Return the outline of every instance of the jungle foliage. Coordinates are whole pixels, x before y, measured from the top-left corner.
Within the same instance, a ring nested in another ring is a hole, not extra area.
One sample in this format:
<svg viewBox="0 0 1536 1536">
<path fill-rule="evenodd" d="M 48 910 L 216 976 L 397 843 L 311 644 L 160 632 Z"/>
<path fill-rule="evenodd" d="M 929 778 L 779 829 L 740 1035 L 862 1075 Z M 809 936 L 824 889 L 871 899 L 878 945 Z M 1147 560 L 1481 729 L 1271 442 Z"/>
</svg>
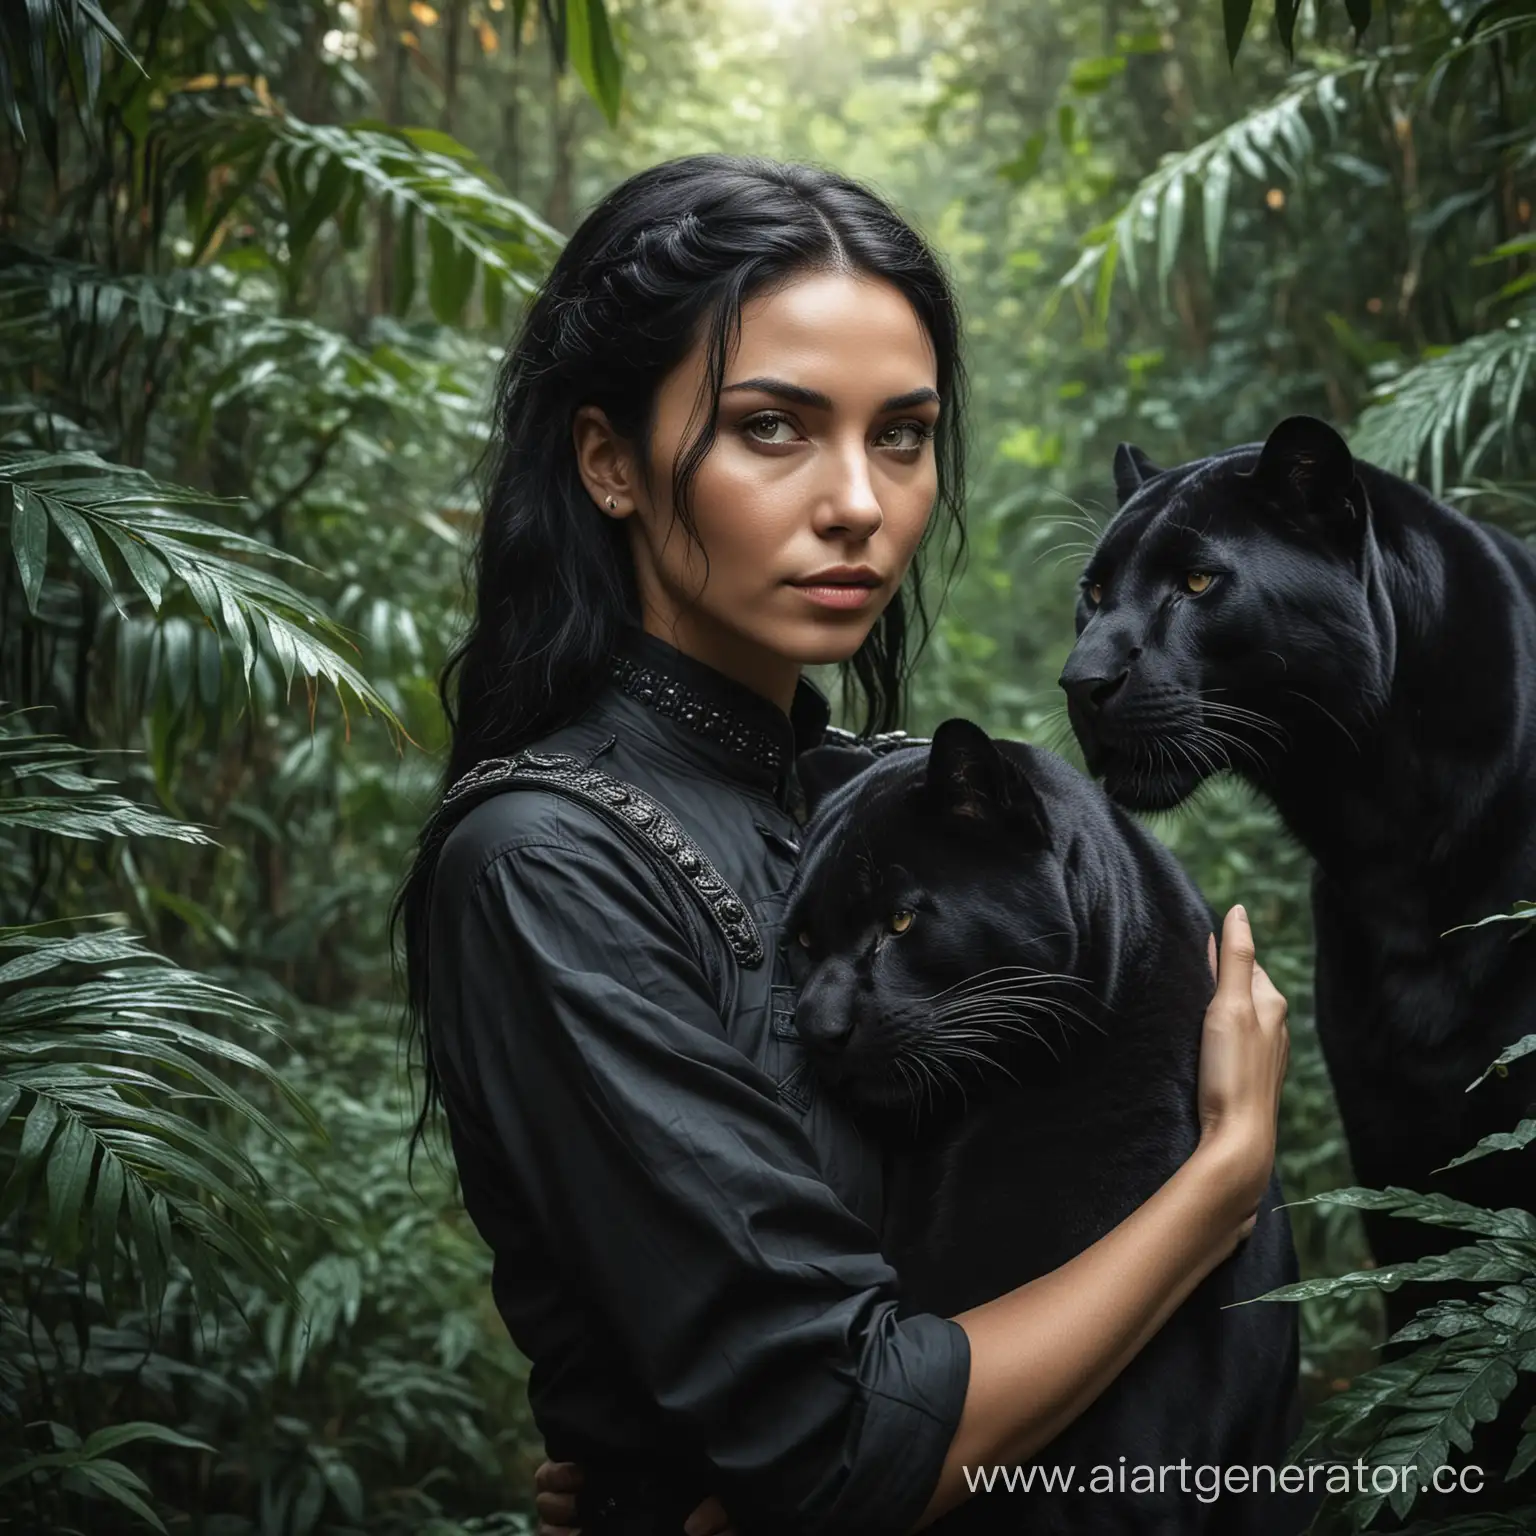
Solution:
<svg viewBox="0 0 1536 1536">
<path fill-rule="evenodd" d="M 1295 410 L 1332 417 L 1369 458 L 1524 534 L 1536 507 L 1536 2 L 1448 0 L 935 0 L 784 0 L 31 0 L 0 10 L 0 1173 L 0 1520 L 24 1531 L 492 1532 L 529 1530 L 529 1472 L 541 1453 L 523 1402 L 524 1366 L 490 1307 L 487 1256 L 458 1206 L 446 1156 L 405 1170 L 406 1089 L 384 916 L 436 777 L 443 734 L 434 681 L 460 608 L 490 372 L 522 300 L 586 204 L 629 170 L 709 147 L 831 162 L 878 185 L 930 232 L 953 268 L 967 312 L 976 405 L 970 559 L 921 664 L 909 727 L 924 732 L 956 712 L 1071 752 L 1053 681 L 1070 646 L 1075 564 L 1111 506 L 1110 454 L 1127 437 L 1169 463 L 1257 437 Z M 1457 1207 L 1432 1191 L 1356 1192 L 1310 1023 L 1306 860 L 1246 793 L 1221 785 L 1157 826 L 1218 904 L 1247 903 L 1266 963 L 1292 1001 L 1293 1057 L 1281 1148 L 1301 1252 L 1308 1455 L 1429 1468 L 1475 1446 L 1536 1355 L 1536 1218 Z M 1424 1314 L 1406 1357 L 1378 1365 L 1378 1289 L 1414 1278 L 1370 1270 L 1354 1212 L 1380 1204 L 1465 1237 L 1435 1269 L 1485 1281 L 1484 1301 Z M 1529 1531 L 1536 1519 L 1536 1422 L 1510 1467 L 1490 1468 L 1490 1497 L 1413 1530 Z M 1398 1528 L 1414 1518 L 1413 1478 L 1403 1493 L 1330 1497 L 1318 1529 Z M 1468 1154 L 1536 1158 L 1533 1120 Z M 1489 1070 L 1536 1074 L 1536 1037 Z M 1528 910 L 1496 918 L 1527 943 Z"/>
</svg>

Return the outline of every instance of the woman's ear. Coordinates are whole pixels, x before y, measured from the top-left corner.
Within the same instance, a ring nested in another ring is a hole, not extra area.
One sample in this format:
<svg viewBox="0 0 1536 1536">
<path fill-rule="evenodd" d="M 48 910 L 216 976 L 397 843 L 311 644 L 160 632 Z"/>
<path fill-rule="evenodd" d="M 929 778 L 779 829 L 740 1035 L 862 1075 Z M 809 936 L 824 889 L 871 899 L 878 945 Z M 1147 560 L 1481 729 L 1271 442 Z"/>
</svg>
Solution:
<svg viewBox="0 0 1536 1536">
<path fill-rule="evenodd" d="M 604 412 L 596 406 L 582 406 L 577 410 L 573 422 L 573 443 L 578 471 L 586 490 L 601 511 L 615 518 L 627 517 L 636 510 L 638 485 L 637 466 L 632 446 L 615 431 Z"/>
</svg>

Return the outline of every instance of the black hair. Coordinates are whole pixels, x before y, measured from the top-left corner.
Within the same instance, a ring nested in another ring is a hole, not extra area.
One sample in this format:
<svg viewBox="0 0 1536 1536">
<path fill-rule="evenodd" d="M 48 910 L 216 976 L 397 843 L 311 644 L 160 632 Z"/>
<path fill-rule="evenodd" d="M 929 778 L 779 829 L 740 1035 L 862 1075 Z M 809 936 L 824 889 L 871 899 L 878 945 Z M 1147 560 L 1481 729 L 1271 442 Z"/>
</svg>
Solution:
<svg viewBox="0 0 1536 1536">
<path fill-rule="evenodd" d="M 939 500 L 907 575 L 856 654 L 841 664 L 844 704 L 855 689 L 863 697 L 865 733 L 896 728 L 904 715 L 911 666 L 931 631 L 922 591 L 922 554 L 940 522 L 958 534 L 946 585 L 964 553 L 964 379 L 958 310 L 941 264 L 919 235 L 876 194 L 829 169 L 712 153 L 673 160 L 635 175 L 609 193 L 576 229 L 529 306 L 499 374 L 481 528 L 473 559 L 474 617 L 441 674 L 440 694 L 452 737 L 443 790 L 478 763 L 519 749 L 579 715 L 605 682 L 609 656 L 623 625 L 642 618 L 626 527 L 597 509 L 579 477 L 572 433 L 577 408 L 593 404 L 644 459 L 659 385 L 700 340 L 708 363 L 700 429 L 673 467 L 672 507 L 691 540 L 699 543 L 688 500 L 691 481 L 712 446 L 719 395 L 745 300 L 801 273 L 828 268 L 883 278 L 906 297 L 932 340 L 942 408 L 935 441 Z M 407 1051 L 418 1048 L 426 1088 L 410 1141 L 413 1154 L 440 1099 L 427 1021 L 429 897 L 436 856 L 449 827 L 438 797 L 391 913 L 391 928 L 404 928 Z"/>
</svg>

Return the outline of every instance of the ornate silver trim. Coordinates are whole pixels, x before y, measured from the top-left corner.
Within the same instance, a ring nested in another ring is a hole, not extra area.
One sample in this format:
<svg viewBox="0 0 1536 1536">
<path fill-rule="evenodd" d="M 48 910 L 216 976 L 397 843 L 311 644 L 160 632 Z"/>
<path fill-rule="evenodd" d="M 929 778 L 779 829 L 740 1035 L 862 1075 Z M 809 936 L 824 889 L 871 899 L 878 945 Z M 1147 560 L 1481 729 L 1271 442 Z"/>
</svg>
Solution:
<svg viewBox="0 0 1536 1536">
<path fill-rule="evenodd" d="M 768 731 L 753 726 L 690 685 L 655 668 L 642 665 L 627 657 L 615 656 L 609 674 L 622 691 L 665 716 L 674 719 L 704 737 L 718 743 L 758 765 L 777 769 L 782 767 L 788 755 L 783 745 Z"/>
<path fill-rule="evenodd" d="M 828 724 L 825 729 L 820 745 L 833 745 L 845 747 L 863 747 L 879 755 L 904 747 L 915 746 L 931 746 L 932 738 L 913 736 L 902 730 L 877 733 L 867 737 L 860 737 L 848 730 Z"/>
<path fill-rule="evenodd" d="M 525 786 L 555 789 L 591 807 L 622 828 L 640 836 L 682 879 L 705 908 L 743 966 L 754 967 L 765 957 L 761 936 L 748 909 L 705 854 L 662 805 L 644 791 L 569 754 L 539 752 L 527 749 L 512 756 L 485 760 L 456 781 L 443 797 L 445 807 L 476 791 Z"/>
</svg>

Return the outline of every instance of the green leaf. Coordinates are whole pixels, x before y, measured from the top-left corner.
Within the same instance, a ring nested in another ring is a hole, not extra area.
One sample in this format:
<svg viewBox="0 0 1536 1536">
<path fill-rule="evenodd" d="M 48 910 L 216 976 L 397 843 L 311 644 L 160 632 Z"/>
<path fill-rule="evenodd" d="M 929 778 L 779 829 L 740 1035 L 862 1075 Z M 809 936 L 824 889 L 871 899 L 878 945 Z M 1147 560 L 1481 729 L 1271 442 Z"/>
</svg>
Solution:
<svg viewBox="0 0 1536 1536">
<path fill-rule="evenodd" d="M 88 572 L 108 594 L 120 612 L 124 612 L 115 590 L 115 586 L 102 558 L 99 548 L 87 522 L 76 510 L 59 498 L 49 497 L 45 503 L 54 525 L 59 528 Z"/>
<path fill-rule="evenodd" d="M 1294 32 L 1299 10 L 1299 0 L 1276 0 L 1276 12 L 1275 19 L 1277 32 L 1281 42 L 1287 53 L 1294 56 Z"/>
<path fill-rule="evenodd" d="M 1523 1037 L 1505 1049 L 1474 1082 L 1468 1085 L 1468 1092 L 1491 1075 L 1507 1076 L 1509 1065 L 1525 1056 L 1536 1052 L 1536 1033 Z"/>
<path fill-rule="evenodd" d="M 1218 153 L 1208 162 L 1203 191 L 1203 225 L 1208 268 L 1213 276 L 1218 270 L 1220 244 L 1224 226 L 1228 192 L 1231 176 L 1231 162 L 1225 154 Z"/>
<path fill-rule="evenodd" d="M 1032 179 L 1039 170 L 1046 146 L 1046 134 L 1042 131 L 1037 131 L 1029 136 L 1019 154 L 998 167 L 998 175 L 1012 186 L 1022 186 Z"/>
<path fill-rule="evenodd" d="M 1536 1119 L 1528 1118 L 1521 1121 L 1513 1131 L 1496 1133 L 1483 1137 L 1473 1149 L 1457 1157 L 1436 1172 L 1441 1172 L 1481 1158 L 1496 1152 L 1515 1151 L 1522 1149 L 1536 1141 Z"/>
<path fill-rule="evenodd" d="M 1449 933 L 1464 931 L 1506 921 L 1528 921 L 1536 918 L 1536 903 L 1525 901 L 1517 901 L 1513 911 L 1491 915 L 1472 923 L 1458 925 L 1442 933 L 1440 937 L 1444 937 Z"/>
<path fill-rule="evenodd" d="M 101 1287 L 104 1298 L 110 1298 L 113 1287 L 118 1225 L 126 1182 L 126 1174 L 121 1160 L 108 1149 L 102 1148 L 92 1206 L 91 1219 L 93 1227 L 91 1255 L 91 1266 Z"/>
<path fill-rule="evenodd" d="M 1234 65 L 1249 23 L 1253 6 L 1253 0 L 1223 0 L 1223 16 L 1229 63 Z"/>
<path fill-rule="evenodd" d="M 149 1489 L 137 1476 L 119 1462 L 91 1460 L 78 1462 L 68 1468 L 61 1480 L 61 1486 L 68 1491 L 87 1496 L 102 1497 L 127 1509 L 162 1533 L 167 1529 L 149 1504 L 140 1496 Z"/>
<path fill-rule="evenodd" d="M 395 315 L 404 315 L 409 308 L 416 286 L 416 212 L 409 205 L 397 210 L 398 219 L 395 232 L 393 283 L 391 302 Z"/>
<path fill-rule="evenodd" d="M 473 253 L 464 251 L 454 243 L 448 232 L 437 224 L 428 226 L 428 239 L 431 262 L 428 297 L 434 316 L 445 325 L 456 325 L 461 319 L 473 285 L 476 267 Z"/>
<path fill-rule="evenodd" d="M 1439 1194 L 1424 1194 L 1396 1186 L 1379 1190 L 1351 1187 L 1328 1191 L 1291 1203 L 1295 1205 L 1334 1205 L 1363 1210 L 1378 1211 L 1427 1224 L 1522 1242 L 1536 1242 L 1536 1214 L 1514 1207 L 1501 1210 L 1489 1210 Z"/>
<path fill-rule="evenodd" d="M 1069 87 L 1078 94 L 1094 94 L 1102 91 L 1126 70 L 1127 60 L 1124 55 L 1116 54 L 1102 57 L 1079 60 L 1072 67 L 1068 76 Z"/>
<path fill-rule="evenodd" d="M 565 0 L 566 40 L 569 60 L 591 96 L 603 112 L 610 126 L 616 125 L 622 94 L 622 65 L 614 43 L 604 0 Z"/>
<path fill-rule="evenodd" d="M 63 1262 L 71 1262 L 80 1248 L 79 1226 L 80 1213 L 93 1169 L 95 1147 L 83 1124 L 71 1116 L 53 1143 L 47 1165 L 46 1176 L 49 1203 L 48 1244 L 50 1251 Z"/>
<path fill-rule="evenodd" d="M 23 1127 L 22 1135 L 10 1176 L 0 1196 L 0 1218 L 21 1206 L 29 1188 L 32 1171 L 44 1154 L 58 1126 L 59 1120 L 58 1105 L 50 1098 L 38 1096 L 34 1100 Z"/>
<path fill-rule="evenodd" d="M 12 546 L 29 608 L 34 613 L 44 577 L 47 553 L 48 518 L 42 503 L 30 495 L 24 487 L 15 484 L 8 486 L 11 506 L 10 528 Z"/>
<path fill-rule="evenodd" d="M 1157 272 L 1160 291 L 1165 289 L 1176 261 L 1183 223 L 1184 203 L 1184 182 L 1182 177 L 1176 177 L 1164 190 L 1159 228 L 1158 261 Z"/>
<path fill-rule="evenodd" d="M 1315 1278 L 1280 1287 L 1252 1300 L 1300 1301 L 1372 1290 L 1393 1291 L 1405 1283 L 1439 1282 L 1449 1280 L 1515 1282 L 1527 1278 L 1536 1262 L 1536 1253 L 1529 1245 L 1492 1240 L 1471 1244 L 1418 1261 L 1371 1270 L 1353 1271 L 1339 1276 Z"/>
<path fill-rule="evenodd" d="M 130 573 L 157 612 L 161 604 L 164 585 L 167 575 L 165 566 L 149 550 L 145 544 L 128 529 L 109 524 L 104 529 L 122 555 Z"/>
</svg>

